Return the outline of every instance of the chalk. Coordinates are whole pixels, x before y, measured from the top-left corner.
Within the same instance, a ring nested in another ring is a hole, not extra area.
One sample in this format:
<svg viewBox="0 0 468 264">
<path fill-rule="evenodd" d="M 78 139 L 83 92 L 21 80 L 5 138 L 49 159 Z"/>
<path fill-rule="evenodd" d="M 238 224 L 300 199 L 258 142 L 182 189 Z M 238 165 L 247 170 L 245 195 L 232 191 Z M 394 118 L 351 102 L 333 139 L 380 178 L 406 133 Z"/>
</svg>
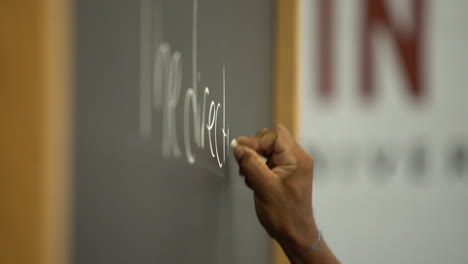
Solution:
<svg viewBox="0 0 468 264">
<path fill-rule="evenodd" d="M 233 139 L 230 144 L 230 145 L 234 150 L 239 144 L 236 139 Z M 261 155 L 258 155 L 258 157 L 259 161 L 263 163 L 267 163 L 267 158 Z"/>
<path fill-rule="evenodd" d="M 233 139 L 230 144 L 230 146 L 234 149 L 239 145 L 236 139 Z"/>
</svg>

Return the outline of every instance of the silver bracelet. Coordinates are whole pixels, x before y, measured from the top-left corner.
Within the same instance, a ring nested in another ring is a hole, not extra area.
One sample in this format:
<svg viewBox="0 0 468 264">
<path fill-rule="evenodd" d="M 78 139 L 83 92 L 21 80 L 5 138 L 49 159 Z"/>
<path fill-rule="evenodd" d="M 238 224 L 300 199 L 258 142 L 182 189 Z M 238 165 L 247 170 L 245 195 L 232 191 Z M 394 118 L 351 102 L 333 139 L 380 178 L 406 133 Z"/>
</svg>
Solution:
<svg viewBox="0 0 468 264">
<path fill-rule="evenodd" d="M 321 240 L 322 235 L 320 229 L 318 232 L 318 236 L 316 241 L 314 242 L 312 246 L 300 252 L 293 255 L 295 257 L 299 256 L 311 250 L 316 251 L 320 251 L 320 247 L 319 249 L 318 245 Z"/>
</svg>

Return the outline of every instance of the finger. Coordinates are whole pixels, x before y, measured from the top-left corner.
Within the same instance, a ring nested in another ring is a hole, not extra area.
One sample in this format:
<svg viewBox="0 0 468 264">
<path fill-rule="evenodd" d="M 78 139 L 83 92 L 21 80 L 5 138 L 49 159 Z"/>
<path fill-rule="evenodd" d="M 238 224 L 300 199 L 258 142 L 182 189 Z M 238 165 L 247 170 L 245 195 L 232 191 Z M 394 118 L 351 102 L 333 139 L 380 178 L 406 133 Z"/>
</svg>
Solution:
<svg viewBox="0 0 468 264">
<path fill-rule="evenodd" d="M 295 147 L 296 143 L 291 135 L 288 130 L 281 125 L 279 125 L 274 128 L 270 129 L 263 129 L 258 132 L 256 136 L 252 137 L 238 137 L 236 141 L 240 144 L 245 145 L 253 149 L 257 152 L 268 157 L 274 153 L 282 152 L 286 150 Z"/>
<path fill-rule="evenodd" d="M 240 144 L 245 145 L 259 152 L 261 151 L 260 145 L 260 141 L 265 138 L 268 138 L 272 136 L 276 133 L 275 128 L 271 129 L 267 128 L 263 128 L 259 130 L 258 130 L 255 136 L 243 136 L 236 138 L 236 142 Z"/>
<path fill-rule="evenodd" d="M 276 128 L 272 128 L 274 129 L 270 129 L 264 133 L 257 137 L 258 143 L 258 151 L 259 151 L 267 155 L 272 155 L 275 151 L 279 134 Z"/>
<path fill-rule="evenodd" d="M 238 144 L 243 145 L 255 150 L 259 149 L 258 148 L 258 138 L 255 136 L 242 136 L 235 139 L 237 145 Z"/>
<path fill-rule="evenodd" d="M 267 196 L 269 192 L 270 188 L 274 188 L 275 182 L 277 180 L 277 176 L 268 168 L 262 159 L 260 155 L 250 148 L 245 146 L 237 146 L 234 152 L 236 158 L 249 186 L 256 192 L 257 192 L 262 196 Z"/>
<path fill-rule="evenodd" d="M 276 139 L 277 134 L 275 130 L 273 129 L 262 129 L 255 135 L 257 136 L 243 136 L 236 138 L 236 140 L 239 144 L 247 146 L 255 151 L 260 154 L 272 153 L 274 148 L 274 143 Z"/>
<path fill-rule="evenodd" d="M 238 137 L 242 139 L 244 139 L 240 141 L 248 144 L 239 144 L 239 143 L 237 139 L 235 139 L 231 142 L 231 146 L 234 150 L 237 146 L 242 145 L 246 146 L 254 150 L 257 140 L 254 138 L 256 137 Z M 265 157 L 264 158 L 263 153 L 257 152 L 259 154 L 263 156 L 259 156 L 260 160 L 264 163 L 267 163 L 267 157 Z"/>
</svg>

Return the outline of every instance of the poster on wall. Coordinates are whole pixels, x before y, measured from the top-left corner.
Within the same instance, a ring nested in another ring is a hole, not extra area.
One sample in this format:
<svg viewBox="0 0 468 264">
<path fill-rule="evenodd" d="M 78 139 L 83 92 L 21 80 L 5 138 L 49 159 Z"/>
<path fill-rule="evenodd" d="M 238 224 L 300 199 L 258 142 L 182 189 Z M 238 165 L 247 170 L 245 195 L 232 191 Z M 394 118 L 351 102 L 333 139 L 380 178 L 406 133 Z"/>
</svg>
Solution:
<svg viewBox="0 0 468 264">
<path fill-rule="evenodd" d="M 318 224 L 333 249 L 343 262 L 356 263 L 466 263 L 468 259 L 468 156 L 468 103 L 468 74 L 468 33 L 466 26 L 468 20 L 464 12 L 468 7 L 467 1 L 383 0 L 315 0 L 302 2 L 301 106 L 300 110 L 301 122 L 300 139 L 315 159 L 314 208 Z"/>
</svg>

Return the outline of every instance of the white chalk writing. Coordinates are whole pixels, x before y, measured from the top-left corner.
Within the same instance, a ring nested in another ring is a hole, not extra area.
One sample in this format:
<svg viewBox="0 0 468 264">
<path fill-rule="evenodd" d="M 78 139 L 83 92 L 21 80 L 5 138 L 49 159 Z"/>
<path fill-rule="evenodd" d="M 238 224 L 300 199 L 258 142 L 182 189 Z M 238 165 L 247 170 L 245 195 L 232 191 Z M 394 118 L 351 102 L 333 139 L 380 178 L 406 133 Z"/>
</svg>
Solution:
<svg viewBox="0 0 468 264">
<path fill-rule="evenodd" d="M 144 97 L 150 93 L 142 88 L 142 104 L 151 104 L 156 111 L 162 109 L 163 120 L 162 129 L 162 152 L 165 157 L 181 158 L 181 152 L 177 135 L 177 109 L 183 108 L 183 142 L 187 161 L 192 165 L 196 162 L 195 148 L 205 149 L 205 129 L 208 136 L 208 140 L 211 156 L 216 159 L 219 167 L 223 167 L 226 161 L 226 153 L 229 149 L 229 129 L 226 125 L 226 71 L 224 65 L 222 69 L 222 87 L 223 97 L 222 102 L 208 101 L 210 96 L 210 87 L 204 87 L 202 103 L 198 99 L 198 89 L 199 76 L 197 58 L 197 27 L 198 5 L 197 0 L 194 0 L 193 7 L 192 61 L 192 87 L 186 89 L 183 105 L 179 105 L 182 89 L 182 54 L 178 51 L 172 51 L 169 43 L 161 43 L 158 47 L 154 58 L 153 67 L 152 96 L 150 101 Z M 151 125 L 151 115 L 145 111 L 141 118 L 141 122 L 147 122 L 140 127 L 147 129 L 140 132 L 145 136 Z M 220 129 L 222 140 L 222 153 L 218 145 L 219 131 Z M 222 110 L 222 127 L 218 127 L 219 111 Z M 148 109 L 148 106 L 142 106 L 142 109 Z"/>
</svg>

